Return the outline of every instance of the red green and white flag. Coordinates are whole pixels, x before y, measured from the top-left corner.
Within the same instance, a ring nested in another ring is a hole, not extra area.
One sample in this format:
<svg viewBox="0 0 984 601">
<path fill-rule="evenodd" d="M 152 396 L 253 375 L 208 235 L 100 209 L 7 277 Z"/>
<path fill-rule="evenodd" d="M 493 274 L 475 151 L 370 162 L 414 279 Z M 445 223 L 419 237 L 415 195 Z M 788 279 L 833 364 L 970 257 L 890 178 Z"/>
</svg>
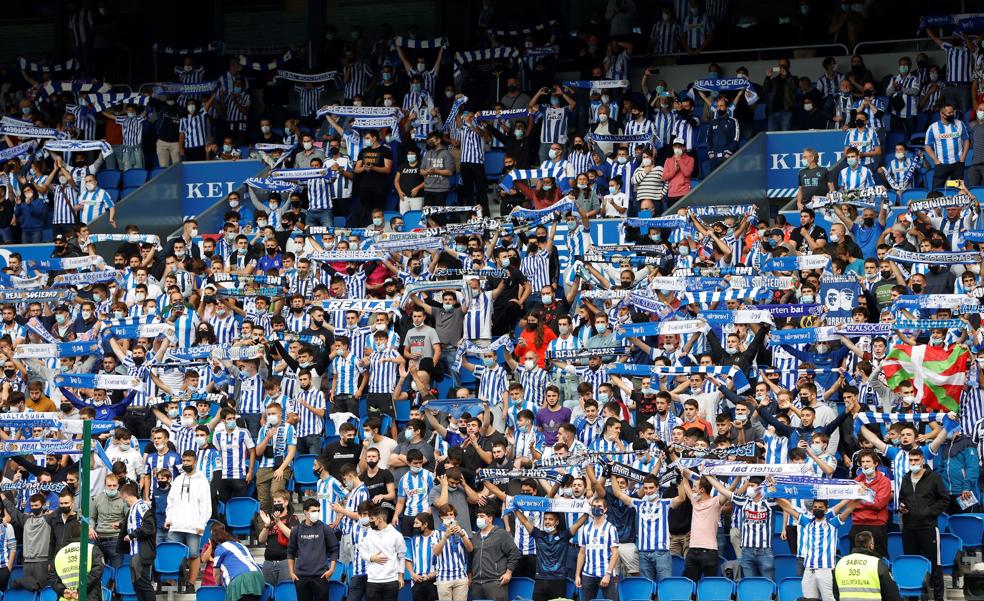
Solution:
<svg viewBox="0 0 984 601">
<path fill-rule="evenodd" d="M 962 345 L 955 345 L 949 349 L 928 345 L 896 345 L 887 356 L 882 369 L 889 387 L 893 389 L 906 380 L 912 380 L 916 391 L 916 401 L 929 409 L 941 411 L 945 410 L 957 412 L 962 392 L 966 382 L 970 357 L 969 349 Z"/>
</svg>

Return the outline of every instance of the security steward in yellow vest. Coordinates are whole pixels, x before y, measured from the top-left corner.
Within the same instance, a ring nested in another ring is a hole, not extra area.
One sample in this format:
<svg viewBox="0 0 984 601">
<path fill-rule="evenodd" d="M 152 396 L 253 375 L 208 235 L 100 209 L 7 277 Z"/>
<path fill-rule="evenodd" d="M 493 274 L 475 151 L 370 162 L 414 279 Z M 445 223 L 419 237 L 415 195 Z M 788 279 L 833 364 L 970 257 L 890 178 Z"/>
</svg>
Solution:
<svg viewBox="0 0 984 601">
<path fill-rule="evenodd" d="M 53 563 L 56 578 L 52 585 L 53 590 L 58 594 L 60 601 L 79 601 L 80 559 L 81 555 L 80 534 L 80 523 L 76 521 L 68 524 L 66 531 L 66 545 L 56 553 Z M 104 557 L 98 546 L 90 542 L 87 551 L 87 594 L 86 601 L 100 601 L 102 597 L 102 588 L 101 583 L 104 566 Z"/>
<path fill-rule="evenodd" d="M 901 601 L 899 590 L 892 577 L 888 564 L 882 561 L 875 551 L 874 538 L 870 532 L 862 531 L 855 536 L 854 548 L 850 554 L 840 559 L 835 566 L 834 574 L 833 591 L 837 601 Z"/>
</svg>

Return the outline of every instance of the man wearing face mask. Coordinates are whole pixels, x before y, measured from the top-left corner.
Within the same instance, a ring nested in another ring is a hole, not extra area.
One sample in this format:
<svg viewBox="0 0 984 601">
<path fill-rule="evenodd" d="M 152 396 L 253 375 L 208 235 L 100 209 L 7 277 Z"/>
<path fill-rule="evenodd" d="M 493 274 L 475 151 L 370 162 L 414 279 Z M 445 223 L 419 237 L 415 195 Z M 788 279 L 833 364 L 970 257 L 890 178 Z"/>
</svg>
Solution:
<svg viewBox="0 0 984 601">
<path fill-rule="evenodd" d="M 940 121 L 931 124 L 926 132 L 925 152 L 934 166 L 934 173 L 932 185 L 933 189 L 943 188 L 947 180 L 962 180 L 965 158 L 970 149 L 970 139 L 968 129 L 962 121 L 956 118 L 956 110 L 952 102 L 944 102 L 940 109 Z"/>
<path fill-rule="evenodd" d="M 785 131 L 791 128 L 792 112 L 796 105 L 797 78 L 791 75 L 789 59 L 784 57 L 779 60 L 776 68 L 769 68 L 763 85 L 767 101 L 768 119 L 768 131 Z"/>
<path fill-rule="evenodd" d="M 472 597 L 476 599 L 482 598 L 494 601 L 506 601 L 508 584 L 521 557 L 520 553 L 511 535 L 503 529 L 495 526 L 494 520 L 499 517 L 497 510 L 487 507 L 480 507 L 477 512 L 476 523 L 476 532 L 471 535 L 472 553 L 471 588 Z"/>
<path fill-rule="evenodd" d="M 444 145 L 444 141 L 441 132 L 433 131 L 428 136 L 426 143 L 426 150 L 423 157 L 420 175 L 424 177 L 424 206 L 445 206 L 450 188 L 450 180 L 455 171 L 454 159 L 451 153 Z M 436 219 L 439 223 L 445 219 Z"/>
<path fill-rule="evenodd" d="M 951 501 L 943 478 L 927 465 L 927 456 L 922 450 L 914 449 L 908 453 L 908 473 L 901 479 L 898 498 L 898 508 L 902 521 L 902 546 L 905 554 L 922 556 L 929 560 L 932 567 L 931 580 L 935 601 L 943 601 L 945 597 L 944 581 L 939 552 L 937 523 L 939 515 L 946 511 Z"/>
<path fill-rule="evenodd" d="M 179 153 L 182 160 L 195 161 L 202 161 L 206 159 L 206 118 L 211 112 L 217 92 L 204 101 L 200 107 L 197 100 L 189 100 L 186 105 L 187 114 L 180 119 L 178 128 L 179 134 Z"/>
<path fill-rule="evenodd" d="M 332 528 L 321 520 L 321 511 L 317 499 L 309 498 L 303 503 L 304 518 L 298 525 L 291 529 L 287 551 L 289 572 L 297 590 L 298 601 L 318 601 L 328 598 L 328 579 L 333 572 L 339 556 L 339 543 Z"/>
<path fill-rule="evenodd" d="M 189 549 L 189 574 L 186 582 L 191 589 L 197 581 L 200 562 L 198 555 L 201 537 L 212 514 L 212 504 L 210 484 L 203 473 L 197 470 L 197 456 L 195 450 L 185 450 L 181 456 L 181 472 L 175 478 L 168 494 L 164 527 L 168 530 L 167 541 L 185 544 Z"/>
</svg>

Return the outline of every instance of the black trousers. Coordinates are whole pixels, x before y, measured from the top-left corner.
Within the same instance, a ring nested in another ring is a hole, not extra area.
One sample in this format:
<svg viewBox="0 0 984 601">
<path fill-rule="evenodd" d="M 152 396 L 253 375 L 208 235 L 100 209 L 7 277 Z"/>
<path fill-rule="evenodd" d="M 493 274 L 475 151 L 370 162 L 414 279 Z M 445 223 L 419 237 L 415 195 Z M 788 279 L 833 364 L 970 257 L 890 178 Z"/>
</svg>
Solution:
<svg viewBox="0 0 984 601">
<path fill-rule="evenodd" d="M 351 413 L 354 415 L 359 415 L 359 399 L 352 395 L 334 395 L 332 413 L 347 412 Z"/>
<path fill-rule="evenodd" d="M 202 161 L 206 160 L 206 154 L 205 147 L 204 146 L 200 147 L 191 148 L 185 147 L 185 153 L 183 159 L 185 161 Z"/>
<path fill-rule="evenodd" d="M 488 192 L 488 183 L 485 172 L 485 168 L 483 164 L 475 163 L 462 163 L 460 167 L 460 172 L 462 180 L 462 184 L 459 190 L 459 204 L 465 205 L 472 204 L 478 204 L 482 207 L 483 213 L 483 217 L 489 217 Z"/>
<path fill-rule="evenodd" d="M 397 581 L 392 582 L 378 583 L 367 583 L 366 594 L 367 601 L 392 601 L 397 599 L 399 591 L 399 585 Z M 326 596 L 321 599 L 327 598 L 327 594 Z M 300 599 L 297 601 L 304 601 Z"/>
<path fill-rule="evenodd" d="M 152 574 L 153 562 L 141 562 L 139 556 L 131 556 L 129 570 L 130 568 L 132 582 L 136 595 L 138 601 L 156 601 L 156 595 L 152 581 Z"/>
<path fill-rule="evenodd" d="M 438 598 L 438 594 L 435 583 L 434 581 L 426 581 L 424 582 L 415 582 L 412 587 L 412 601 L 436 601 Z"/>
<path fill-rule="evenodd" d="M 686 555 L 683 575 L 697 582 L 701 577 L 712 576 L 717 576 L 719 567 L 717 550 L 690 547 Z"/>
<path fill-rule="evenodd" d="M 359 206 L 358 210 L 352 212 L 348 225 L 351 227 L 361 227 L 369 224 L 369 217 L 374 209 L 384 210 L 387 195 L 385 190 L 364 189 L 359 192 Z"/>
<path fill-rule="evenodd" d="M 963 161 L 947 164 L 939 164 L 934 167 L 934 171 L 932 185 L 932 189 L 944 188 L 946 180 L 962 180 L 964 167 Z"/>
<path fill-rule="evenodd" d="M 533 601 L 548 601 L 558 598 L 564 598 L 566 595 L 566 585 L 567 583 L 565 579 L 554 579 L 550 580 L 537 578 L 535 582 L 533 593 Z"/>
<path fill-rule="evenodd" d="M 514 576 L 521 577 L 534 578 L 536 571 L 536 555 L 522 555 L 517 565 L 513 574 Z"/>
<path fill-rule="evenodd" d="M 220 482 L 219 487 L 220 497 L 223 502 L 228 503 L 229 500 L 233 498 L 246 496 L 247 484 L 244 479 L 235 479 L 223 478 Z"/>
<path fill-rule="evenodd" d="M 327 580 L 318 576 L 299 576 L 295 584 L 296 593 L 298 601 L 322 601 L 328 598 L 329 592 L 329 585 Z"/>
<path fill-rule="evenodd" d="M 903 553 L 907 555 L 917 555 L 922 556 L 929 560 L 932 568 L 930 580 L 932 584 L 935 601 L 944 601 L 944 579 L 940 563 L 938 537 L 938 528 L 908 528 L 903 525 L 901 530 Z"/>
</svg>

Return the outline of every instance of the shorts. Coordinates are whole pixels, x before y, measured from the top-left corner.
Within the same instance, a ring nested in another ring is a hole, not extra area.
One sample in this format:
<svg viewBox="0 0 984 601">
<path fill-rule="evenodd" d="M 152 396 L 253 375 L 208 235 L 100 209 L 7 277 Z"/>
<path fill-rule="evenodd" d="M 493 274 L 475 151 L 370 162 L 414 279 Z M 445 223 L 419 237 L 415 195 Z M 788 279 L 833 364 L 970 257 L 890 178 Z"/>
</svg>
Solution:
<svg viewBox="0 0 984 601">
<path fill-rule="evenodd" d="M 183 544 L 189 548 L 189 558 L 194 559 L 199 556 L 200 544 L 202 535 L 193 533 L 183 532 L 167 531 L 167 542 L 174 542 Z"/>
<path fill-rule="evenodd" d="M 377 412 L 388 415 L 395 419 L 392 393 L 370 393 L 366 395 L 367 407 L 369 413 Z"/>
<path fill-rule="evenodd" d="M 619 564 L 620 572 L 623 576 L 634 576 L 639 574 L 639 561 L 636 542 L 627 542 L 618 544 L 619 552 Z"/>
</svg>

